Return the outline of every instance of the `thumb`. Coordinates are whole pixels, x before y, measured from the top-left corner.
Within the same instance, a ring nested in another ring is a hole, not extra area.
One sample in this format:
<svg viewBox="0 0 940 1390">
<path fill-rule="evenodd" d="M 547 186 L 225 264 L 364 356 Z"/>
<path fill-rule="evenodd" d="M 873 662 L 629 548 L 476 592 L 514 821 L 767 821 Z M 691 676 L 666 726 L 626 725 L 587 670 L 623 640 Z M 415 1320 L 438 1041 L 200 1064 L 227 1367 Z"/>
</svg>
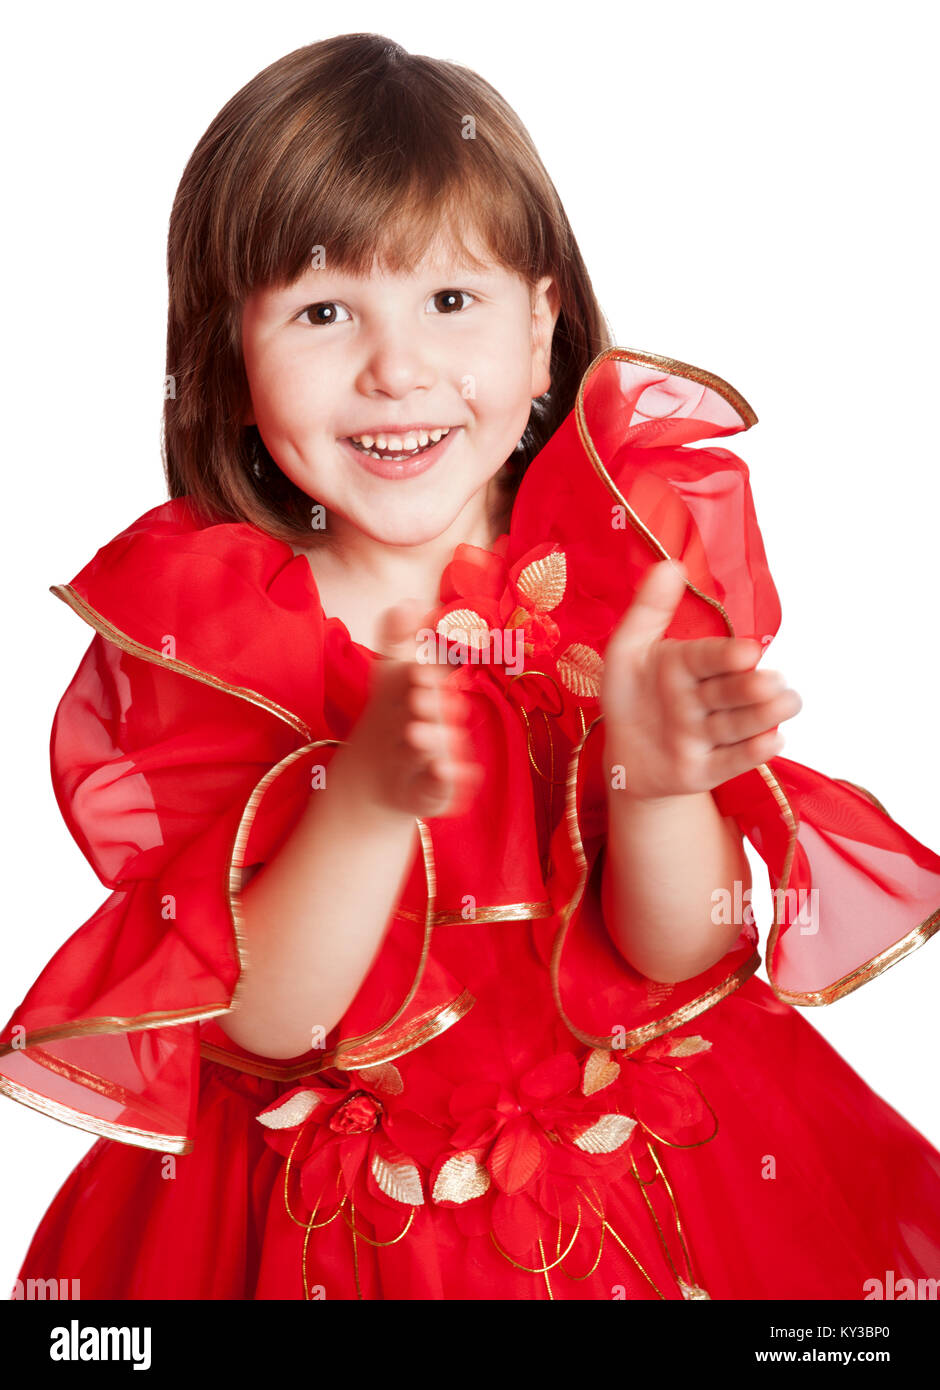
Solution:
<svg viewBox="0 0 940 1390">
<path fill-rule="evenodd" d="M 379 619 L 378 638 L 378 650 L 387 657 L 401 661 L 411 661 L 416 660 L 417 633 L 427 612 L 424 606 L 418 599 L 408 598 L 385 610 Z"/>
<path fill-rule="evenodd" d="M 653 564 L 646 572 L 626 613 L 615 633 L 618 646 L 636 649 L 645 647 L 662 636 L 670 624 L 685 590 L 686 569 L 681 561 L 666 560 Z"/>
</svg>

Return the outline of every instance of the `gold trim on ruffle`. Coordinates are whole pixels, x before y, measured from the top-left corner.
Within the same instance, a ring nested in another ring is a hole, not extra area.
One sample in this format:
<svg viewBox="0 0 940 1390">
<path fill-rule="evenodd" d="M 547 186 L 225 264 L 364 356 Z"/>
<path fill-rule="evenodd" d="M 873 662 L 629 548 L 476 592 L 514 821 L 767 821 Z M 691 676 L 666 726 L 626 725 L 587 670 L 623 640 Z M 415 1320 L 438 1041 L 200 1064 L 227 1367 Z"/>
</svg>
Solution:
<svg viewBox="0 0 940 1390">
<path fill-rule="evenodd" d="M 15 1051 L 23 1051 L 53 1040 L 94 1035 L 131 1032 L 154 1028 L 176 1026 L 215 1017 L 229 1011 L 228 1005 L 220 1004 L 209 1009 L 160 1012 L 132 1017 L 103 1016 L 77 1023 L 60 1025 L 28 1034 L 25 1041 L 17 1045 L 9 1044 L 0 1044 L 0 1057 Z"/>
<path fill-rule="evenodd" d="M 745 430 L 758 423 L 758 416 L 751 406 L 736 388 L 716 374 L 673 358 L 641 350 L 614 345 L 600 352 L 587 368 L 579 390 L 579 395 L 588 378 L 601 363 L 610 358 L 662 369 L 669 374 L 679 376 L 711 388 L 727 402 L 741 417 Z"/>
<path fill-rule="evenodd" d="M 778 886 L 783 892 L 774 895 L 774 917 L 767 943 L 767 975 L 774 994 L 784 1002 L 803 1007 L 825 1006 L 843 997 L 879 975 L 921 946 L 940 929 L 940 908 L 901 938 L 821 990 L 804 992 L 787 990 L 778 985 L 774 968 L 775 953 L 781 927 L 785 925 L 778 919 L 779 903 L 785 899 L 799 825 L 779 784 L 764 764 L 757 768 L 778 804 L 791 832 L 781 882 Z M 861 792 L 887 816 L 880 802 L 863 788 L 851 783 L 854 788 Z M 833 779 L 845 783 L 847 779 Z"/>
<path fill-rule="evenodd" d="M 282 1065 L 236 1054 L 208 1041 L 200 1042 L 200 1053 L 205 1060 L 258 1077 L 287 1083 L 333 1068 L 348 1071 L 360 1071 L 383 1063 L 413 1050 L 434 1038 L 465 1016 L 475 1002 L 475 997 L 465 990 L 443 1009 L 431 1012 L 415 1022 L 411 1030 L 394 1044 L 382 1043 L 371 1052 L 337 1054 L 333 1049 L 303 1061 Z"/>
<path fill-rule="evenodd" d="M 858 988 L 865 983 L 879 975 L 921 946 L 940 930 L 940 908 L 923 922 L 909 931 L 906 935 L 822 990 L 805 993 L 792 992 L 777 986 L 771 975 L 770 963 L 776 936 L 776 922 L 768 946 L 768 977 L 776 995 L 784 1002 L 807 1007 L 829 1004 Z"/>
<path fill-rule="evenodd" d="M 705 372 L 670 359 L 617 347 L 612 347 L 599 354 L 589 366 L 580 383 L 575 404 L 575 419 L 580 441 L 595 471 L 609 491 L 624 509 L 634 528 L 648 543 L 661 559 L 673 560 L 663 543 L 652 533 L 623 496 L 601 459 L 587 424 L 585 408 L 585 389 L 594 372 L 607 361 L 629 361 L 652 366 L 662 366 L 664 370 L 696 381 L 714 388 L 727 400 L 745 421 L 748 428 L 758 419 L 744 400 L 726 382 Z M 730 635 L 734 635 L 732 624 L 724 607 L 717 599 L 704 593 L 685 576 L 686 587 L 720 614 L 728 629 Z"/>
<path fill-rule="evenodd" d="M 252 689 L 232 685 L 213 675 L 178 659 L 169 657 L 132 639 L 96 611 L 69 584 L 49 586 L 50 591 L 67 604 L 87 623 L 115 645 L 131 654 L 151 663 L 167 667 L 181 674 L 244 700 L 270 712 L 309 739 L 312 731 L 302 718 Z"/>
<path fill-rule="evenodd" d="M 460 912 L 448 911 L 435 912 L 432 917 L 432 926 L 455 925 L 470 925 L 476 923 L 531 920 L 548 917 L 554 915 L 554 909 L 550 901 L 520 902 L 502 905 L 479 907 L 468 917 L 464 917 Z M 424 917 L 407 909 L 399 908 L 396 915 L 417 922 L 423 921 Z"/>
<path fill-rule="evenodd" d="M 56 1102 L 0 1075 L 0 1093 L 36 1111 L 75 1128 L 92 1133 L 99 1137 L 164 1153 L 183 1155 L 192 1151 L 192 1142 L 184 1136 L 164 1135 L 106 1121 Z"/>
<path fill-rule="evenodd" d="M 442 1009 L 423 1017 L 412 1025 L 411 1031 L 397 1040 L 376 1043 L 371 1049 L 341 1050 L 342 1044 L 326 1055 L 318 1071 L 333 1067 L 349 1071 L 378 1065 L 383 1062 L 392 1060 L 423 1045 L 448 1029 L 465 1016 L 476 1002 L 475 997 L 465 988 L 457 997 Z"/>
<path fill-rule="evenodd" d="M 204 1040 L 200 1042 L 200 1055 L 206 1060 L 253 1076 L 276 1081 L 292 1081 L 311 1074 L 314 1069 L 309 1061 L 288 1066 L 279 1066 L 272 1062 L 266 1063 L 250 1058 L 244 1058 L 217 1045 Z"/>
</svg>

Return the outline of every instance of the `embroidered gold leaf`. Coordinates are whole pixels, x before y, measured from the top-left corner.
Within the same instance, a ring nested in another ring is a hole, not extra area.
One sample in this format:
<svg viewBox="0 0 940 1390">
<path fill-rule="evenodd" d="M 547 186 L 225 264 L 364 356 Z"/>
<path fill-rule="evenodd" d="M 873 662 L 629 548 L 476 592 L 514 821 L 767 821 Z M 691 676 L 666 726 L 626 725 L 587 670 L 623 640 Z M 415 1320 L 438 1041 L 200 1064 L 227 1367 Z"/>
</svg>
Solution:
<svg viewBox="0 0 940 1390">
<path fill-rule="evenodd" d="M 319 1102 L 319 1098 L 314 1091 L 300 1091 L 291 1097 L 280 1106 L 266 1114 L 257 1117 L 261 1124 L 271 1129 L 290 1128 L 303 1123 L 310 1115 Z"/>
<path fill-rule="evenodd" d="M 372 1159 L 372 1172 L 379 1189 L 395 1200 L 409 1206 L 424 1205 L 424 1197 L 419 1172 L 415 1164 L 408 1160 L 393 1164 L 376 1153 Z"/>
<path fill-rule="evenodd" d="M 442 1165 L 435 1182 L 431 1199 L 436 1202 L 447 1201 L 463 1203 L 484 1194 L 490 1186 L 490 1177 L 485 1167 L 479 1163 L 472 1153 L 465 1152 L 454 1155 Z"/>
<path fill-rule="evenodd" d="M 637 1121 L 632 1117 L 614 1113 L 604 1115 L 572 1141 L 577 1147 L 588 1153 L 610 1153 L 622 1146 L 630 1137 Z"/>
<path fill-rule="evenodd" d="M 711 1048 L 711 1041 L 705 1039 L 698 1034 L 673 1040 L 669 1050 L 669 1055 L 680 1057 L 693 1055 Z"/>
<path fill-rule="evenodd" d="M 436 631 L 444 636 L 481 650 L 488 646 L 490 641 L 488 624 L 484 618 L 473 609 L 456 609 L 444 615 L 436 624 Z"/>
<path fill-rule="evenodd" d="M 516 587 L 533 605 L 538 611 L 548 611 L 556 607 L 564 596 L 566 585 L 566 558 L 563 551 L 555 551 L 527 565 L 520 573 L 516 582 Z"/>
<path fill-rule="evenodd" d="M 585 1062 L 581 1086 L 582 1093 L 586 1096 L 596 1093 L 612 1083 L 620 1073 L 620 1065 L 614 1060 L 611 1051 L 601 1049 L 592 1049 Z"/>
<path fill-rule="evenodd" d="M 392 1063 L 385 1063 L 377 1066 L 358 1069 L 356 1073 L 366 1084 L 389 1094 L 402 1094 L 404 1086 L 403 1080 L 399 1071 Z"/>
<path fill-rule="evenodd" d="M 595 649 L 583 643 L 575 643 L 568 646 L 558 659 L 557 664 L 559 675 L 562 681 L 576 696 L 597 698 L 600 690 L 600 679 L 603 668 L 603 659 Z"/>
</svg>

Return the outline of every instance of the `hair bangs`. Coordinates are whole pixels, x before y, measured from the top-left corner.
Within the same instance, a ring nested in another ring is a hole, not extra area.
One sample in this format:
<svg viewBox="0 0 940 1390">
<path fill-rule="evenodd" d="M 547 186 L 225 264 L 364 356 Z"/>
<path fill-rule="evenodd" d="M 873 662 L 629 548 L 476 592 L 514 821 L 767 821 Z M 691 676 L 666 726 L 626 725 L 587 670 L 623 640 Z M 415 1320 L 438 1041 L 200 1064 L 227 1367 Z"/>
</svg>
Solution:
<svg viewBox="0 0 940 1390">
<path fill-rule="evenodd" d="M 229 256 L 242 261 L 243 271 L 235 276 L 243 295 L 247 288 L 282 287 L 295 281 L 312 266 L 365 276 L 377 267 L 388 273 L 411 273 L 428 254 L 454 257 L 457 266 L 481 271 L 488 262 L 501 265 L 533 283 L 544 271 L 547 247 L 543 229 L 531 209 L 537 198 L 519 197 L 528 182 L 524 168 L 507 167 L 496 152 L 458 134 L 426 144 L 420 130 L 405 126 L 391 149 L 383 127 L 369 150 L 364 148 L 364 137 L 336 147 L 330 160 L 317 159 L 315 150 L 297 152 L 274 177 L 262 215 L 246 220 L 243 250 L 239 253 L 238 214 L 234 212 Z"/>
</svg>

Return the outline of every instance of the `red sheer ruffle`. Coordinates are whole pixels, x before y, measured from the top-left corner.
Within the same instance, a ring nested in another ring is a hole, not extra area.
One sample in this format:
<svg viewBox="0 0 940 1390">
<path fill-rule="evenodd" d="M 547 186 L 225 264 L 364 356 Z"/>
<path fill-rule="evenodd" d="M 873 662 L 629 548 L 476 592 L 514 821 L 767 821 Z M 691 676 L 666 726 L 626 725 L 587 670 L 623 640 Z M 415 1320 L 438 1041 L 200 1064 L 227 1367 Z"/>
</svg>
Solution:
<svg viewBox="0 0 940 1390">
<path fill-rule="evenodd" d="M 559 646 L 576 630 L 601 649 L 649 564 L 664 558 L 682 559 L 688 576 L 686 592 L 664 636 L 682 639 L 724 634 L 756 638 L 766 648 L 779 628 L 780 608 L 756 518 L 746 463 L 723 447 L 688 448 L 692 441 L 744 430 L 757 418 L 735 390 L 711 374 L 652 356 L 613 349 L 588 372 L 575 408 L 527 472 L 517 498 L 510 552 L 551 537 L 566 550 L 569 598 L 554 614 L 561 630 Z M 868 792 L 787 759 L 775 759 L 712 790 L 720 812 L 732 818 L 767 864 L 775 915 L 768 943 L 768 975 L 778 997 L 802 1006 L 830 1002 L 873 977 L 940 930 L 940 858 L 898 826 Z M 551 962 L 557 1000 L 581 1040 L 601 1047 L 616 1022 L 626 1029 L 629 1046 L 692 1017 L 736 986 L 757 966 L 756 931 L 746 903 L 729 906 L 741 913 L 741 935 L 732 950 L 707 973 L 674 986 L 656 986 L 630 970 L 611 944 L 600 905 L 600 856 L 606 833 L 606 777 L 600 765 L 600 727 L 587 737 L 577 780 L 577 820 L 573 786 L 568 791 L 569 822 L 558 827 L 553 844 L 553 902 L 573 905 L 557 934 L 540 931 L 543 958 Z M 570 518 L 580 515 L 591 518 L 579 533 Z"/>
</svg>

